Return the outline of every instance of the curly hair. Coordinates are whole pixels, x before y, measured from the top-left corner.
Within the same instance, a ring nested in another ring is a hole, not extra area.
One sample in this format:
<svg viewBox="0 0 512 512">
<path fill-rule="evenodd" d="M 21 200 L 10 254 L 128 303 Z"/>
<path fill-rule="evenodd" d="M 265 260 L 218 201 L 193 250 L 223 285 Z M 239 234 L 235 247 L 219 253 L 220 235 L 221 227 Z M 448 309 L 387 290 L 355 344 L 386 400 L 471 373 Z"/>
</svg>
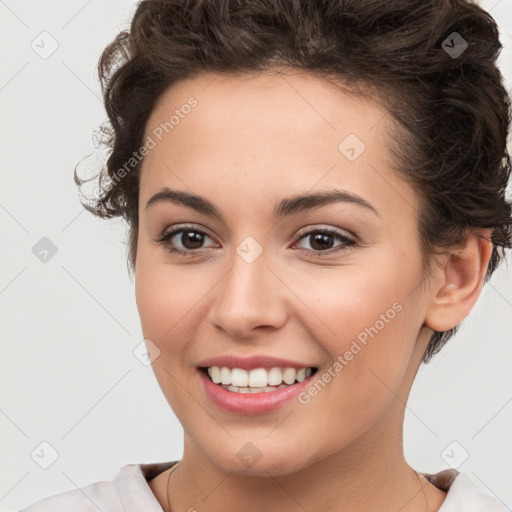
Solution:
<svg viewBox="0 0 512 512">
<path fill-rule="evenodd" d="M 135 269 L 138 232 L 139 177 L 143 159 L 134 157 L 143 145 L 146 124 L 156 102 L 165 90 L 180 81 L 208 71 L 220 73 L 265 73 L 284 66 L 309 71 L 354 94 L 383 104 L 397 128 L 388 136 L 397 171 L 415 188 L 421 203 L 417 219 L 425 270 L 430 271 L 430 256 L 459 242 L 475 228 L 491 228 L 492 253 L 484 279 L 486 283 L 512 243 L 511 203 L 505 198 L 512 166 L 506 144 L 511 120 L 511 102 L 496 62 L 502 47 L 496 23 L 489 13 L 467 0 L 194 0 L 149 0 L 138 2 L 128 31 L 122 30 L 102 52 L 97 68 L 108 120 L 100 128 L 100 144 L 110 154 L 96 176 L 87 180 L 79 178 L 75 167 L 75 182 L 81 188 L 86 181 L 99 180 L 95 195 L 81 203 L 87 210 L 102 218 L 121 217 L 128 223 L 128 264 L 130 273 Z M 434 331 L 422 361 L 426 364 L 458 330 L 457 326 L 445 332 Z"/>
</svg>

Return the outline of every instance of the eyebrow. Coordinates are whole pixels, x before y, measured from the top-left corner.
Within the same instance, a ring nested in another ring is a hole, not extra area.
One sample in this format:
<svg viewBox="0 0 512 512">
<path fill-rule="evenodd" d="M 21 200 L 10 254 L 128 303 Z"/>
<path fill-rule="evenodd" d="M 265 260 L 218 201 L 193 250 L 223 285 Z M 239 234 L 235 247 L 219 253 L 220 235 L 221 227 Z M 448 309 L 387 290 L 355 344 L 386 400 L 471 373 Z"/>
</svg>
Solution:
<svg viewBox="0 0 512 512">
<path fill-rule="evenodd" d="M 309 194 L 295 195 L 283 199 L 274 206 L 273 216 L 278 219 L 333 203 L 341 202 L 359 205 L 373 212 L 379 217 L 379 213 L 369 202 L 357 195 L 343 190 L 335 189 L 332 190 Z M 174 190 L 164 186 L 160 191 L 154 194 L 146 203 L 146 209 L 152 205 L 163 202 L 169 202 L 181 206 L 190 208 L 200 213 L 215 217 L 224 222 L 226 221 L 217 207 L 205 197 L 184 191 Z"/>
</svg>

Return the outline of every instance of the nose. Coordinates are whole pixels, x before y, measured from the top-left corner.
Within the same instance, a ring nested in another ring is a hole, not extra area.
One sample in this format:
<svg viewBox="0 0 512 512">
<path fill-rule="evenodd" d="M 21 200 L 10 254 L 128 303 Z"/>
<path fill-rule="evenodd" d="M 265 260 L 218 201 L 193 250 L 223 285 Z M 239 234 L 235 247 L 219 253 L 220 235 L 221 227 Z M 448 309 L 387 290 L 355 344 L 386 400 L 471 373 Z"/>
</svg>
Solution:
<svg viewBox="0 0 512 512">
<path fill-rule="evenodd" d="M 268 329 L 278 329 L 285 323 L 287 313 L 285 293 L 286 288 L 270 266 L 265 251 L 255 260 L 250 263 L 246 261 L 235 251 L 231 260 L 231 269 L 227 272 L 214 289 L 213 302 L 209 316 L 210 322 L 215 326 L 223 330 L 234 338 L 247 338 L 255 335 L 255 330 Z"/>
</svg>

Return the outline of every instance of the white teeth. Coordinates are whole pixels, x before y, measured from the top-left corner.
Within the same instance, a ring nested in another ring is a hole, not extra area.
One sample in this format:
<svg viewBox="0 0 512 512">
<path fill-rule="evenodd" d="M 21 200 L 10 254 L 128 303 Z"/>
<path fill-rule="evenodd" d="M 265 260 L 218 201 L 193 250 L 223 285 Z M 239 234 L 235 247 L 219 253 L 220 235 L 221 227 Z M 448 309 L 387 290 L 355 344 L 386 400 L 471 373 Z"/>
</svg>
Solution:
<svg viewBox="0 0 512 512">
<path fill-rule="evenodd" d="M 268 385 L 280 385 L 282 381 L 282 373 L 280 368 L 273 368 L 268 371 Z"/>
<path fill-rule="evenodd" d="M 298 371 L 297 370 L 296 379 L 298 382 L 302 382 L 306 377 L 306 369 L 303 368 Z"/>
<path fill-rule="evenodd" d="M 292 384 L 294 383 L 297 371 L 293 368 L 286 368 L 283 372 L 283 379 L 286 384 Z"/>
<path fill-rule="evenodd" d="M 219 384 L 221 381 L 220 375 L 220 371 L 219 367 L 214 366 L 207 369 L 211 371 L 210 377 L 211 377 L 213 382 L 217 384 Z"/>
<path fill-rule="evenodd" d="M 287 384 L 283 384 L 275 387 L 266 386 L 268 387 L 238 387 L 231 385 L 228 386 L 222 385 L 222 387 L 230 391 L 247 394 L 256 393 L 276 391 L 274 390 L 279 389 L 289 386 Z"/>
<path fill-rule="evenodd" d="M 230 369 L 226 367 L 222 367 L 220 370 L 220 382 L 223 384 L 230 384 L 231 382 L 231 373 Z"/>
<path fill-rule="evenodd" d="M 312 374 L 312 368 L 305 368 L 297 369 L 289 367 L 282 368 L 275 367 L 268 370 L 264 368 L 257 368 L 249 371 L 239 368 L 233 368 L 213 366 L 207 369 L 208 374 L 214 383 L 223 385 L 223 387 L 231 386 L 237 388 L 243 388 L 238 392 L 256 392 L 255 389 L 272 390 L 266 386 L 279 386 L 292 385 L 295 381 L 301 382 Z"/>
<path fill-rule="evenodd" d="M 263 388 L 267 386 L 268 382 L 268 376 L 267 372 L 264 368 L 260 368 L 251 370 L 248 375 L 248 386 L 252 388 L 261 387 Z M 232 385 L 239 387 L 247 386 L 247 380 L 245 380 L 245 384 L 242 383 L 242 379 L 239 380 L 237 379 L 238 375 L 237 370 L 247 375 L 247 371 L 234 368 L 232 372 Z"/>
</svg>

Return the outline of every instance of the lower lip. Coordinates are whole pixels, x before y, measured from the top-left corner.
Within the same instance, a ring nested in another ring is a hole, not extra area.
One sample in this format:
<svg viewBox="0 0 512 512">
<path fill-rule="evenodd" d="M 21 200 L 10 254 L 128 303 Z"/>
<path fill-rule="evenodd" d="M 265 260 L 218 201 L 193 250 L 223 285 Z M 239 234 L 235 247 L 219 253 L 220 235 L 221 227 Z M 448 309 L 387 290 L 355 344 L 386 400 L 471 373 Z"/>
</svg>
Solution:
<svg viewBox="0 0 512 512">
<path fill-rule="evenodd" d="M 267 413 L 277 409 L 294 399 L 310 385 L 312 378 L 314 374 L 307 378 L 303 381 L 274 391 L 255 393 L 239 393 L 227 390 L 221 386 L 212 382 L 209 378 L 202 370 L 198 370 L 206 392 L 210 399 L 217 405 L 229 412 L 251 415 Z"/>
</svg>

